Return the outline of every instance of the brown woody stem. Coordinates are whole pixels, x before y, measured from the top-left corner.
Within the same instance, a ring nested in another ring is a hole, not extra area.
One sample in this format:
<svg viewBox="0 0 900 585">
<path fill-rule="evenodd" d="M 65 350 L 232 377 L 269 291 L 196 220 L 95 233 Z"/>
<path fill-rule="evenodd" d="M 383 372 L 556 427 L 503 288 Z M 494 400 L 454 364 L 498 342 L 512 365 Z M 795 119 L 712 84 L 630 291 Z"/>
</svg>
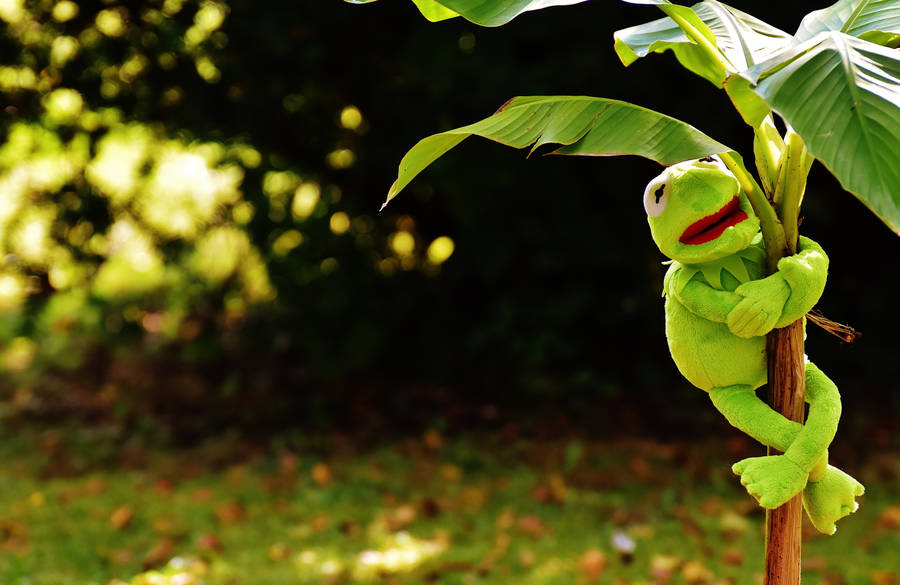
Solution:
<svg viewBox="0 0 900 585">
<path fill-rule="evenodd" d="M 768 379 L 771 406 L 786 417 L 802 423 L 804 418 L 805 384 L 804 341 L 803 321 L 799 320 L 784 328 L 774 330 L 767 335 Z M 766 524 L 765 585 L 800 585 L 802 501 L 799 494 L 779 508 L 767 511 Z M 769 455 L 779 453 L 770 448 Z"/>
<path fill-rule="evenodd" d="M 805 381 L 804 326 L 801 318 L 784 328 L 774 330 L 767 335 L 767 354 L 768 384 L 772 408 L 791 420 L 803 423 L 805 411 Z M 765 585 L 801 585 L 801 542 L 802 498 L 799 494 L 778 508 L 766 512 L 766 526 Z M 789 132 L 778 185 L 784 195 L 779 209 L 785 235 L 784 250 L 768 250 L 770 270 L 776 257 L 796 253 L 797 248 L 799 210 L 809 168 L 805 161 L 806 151 L 802 141 L 796 134 Z M 778 453 L 770 448 L 769 455 Z"/>
</svg>

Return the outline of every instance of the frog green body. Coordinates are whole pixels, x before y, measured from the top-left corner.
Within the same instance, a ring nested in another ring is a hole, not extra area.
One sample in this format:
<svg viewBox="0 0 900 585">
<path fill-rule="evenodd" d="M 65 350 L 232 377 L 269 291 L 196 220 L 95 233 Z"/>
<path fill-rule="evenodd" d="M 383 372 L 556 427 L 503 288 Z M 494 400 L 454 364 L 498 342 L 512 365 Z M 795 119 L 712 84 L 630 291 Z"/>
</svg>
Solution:
<svg viewBox="0 0 900 585">
<path fill-rule="evenodd" d="M 766 445 L 785 452 L 781 455 L 748 458 L 733 465 L 747 491 L 766 508 L 778 507 L 802 491 L 805 510 L 819 532 L 834 533 L 836 521 L 858 509 L 856 498 L 865 491 L 859 482 L 828 463 L 828 448 L 836 431 L 841 408 L 837 387 L 811 362 L 806 363 L 806 395 L 811 407 L 805 425 L 789 420 L 773 410 L 756 395 L 756 389 L 767 382 L 765 334 L 802 318 L 816 304 L 824 289 L 829 260 L 819 245 L 801 236 L 797 254 L 779 260 L 776 272 L 766 276 L 766 259 L 759 232 L 759 222 L 734 176 L 714 157 L 676 164 L 654 179 L 645 190 L 644 201 L 652 236 L 660 250 L 673 260 L 664 279 L 666 332 L 672 357 L 681 373 L 694 385 L 709 393 L 713 403 L 732 424 Z"/>
<path fill-rule="evenodd" d="M 766 369 L 765 338 L 760 336 L 745 338 L 730 334 L 725 323 L 711 320 L 689 310 L 680 298 L 684 286 L 693 278 L 702 279 L 707 284 L 702 272 L 696 272 L 691 268 L 673 262 L 664 282 L 664 293 L 666 297 L 666 332 L 671 353 L 682 374 L 695 386 L 707 391 L 712 389 L 737 383 L 758 387 L 765 383 L 767 373 Z M 715 285 L 709 285 L 712 289 L 732 293 L 742 283 L 764 278 L 765 254 L 761 245 L 760 237 L 746 250 L 759 253 L 749 254 L 744 251 L 738 252 L 737 260 L 743 264 L 746 272 L 735 277 L 727 268 L 720 271 Z M 739 361 L 730 358 L 735 355 L 747 356 Z"/>
</svg>

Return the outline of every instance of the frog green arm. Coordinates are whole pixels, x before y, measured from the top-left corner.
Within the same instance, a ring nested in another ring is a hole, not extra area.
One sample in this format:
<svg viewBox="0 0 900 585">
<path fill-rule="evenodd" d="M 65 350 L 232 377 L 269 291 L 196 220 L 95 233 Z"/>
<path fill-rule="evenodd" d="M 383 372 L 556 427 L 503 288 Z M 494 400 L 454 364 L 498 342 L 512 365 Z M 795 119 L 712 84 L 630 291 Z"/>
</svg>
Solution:
<svg viewBox="0 0 900 585">
<path fill-rule="evenodd" d="M 823 293 L 825 286 L 829 261 L 823 249 L 814 241 L 800 235 L 798 243 L 798 253 L 781 259 L 778 263 L 778 272 L 790 288 L 790 296 L 775 327 L 784 327 L 803 316 L 812 309 Z"/>
<path fill-rule="evenodd" d="M 774 328 L 785 327 L 805 315 L 816 303 L 823 293 L 827 276 L 828 259 L 821 247 L 812 240 L 801 236 L 798 245 L 798 254 L 780 259 L 775 273 L 767 277 L 742 284 L 735 291 L 742 299 L 728 316 L 726 323 L 734 334 L 745 338 L 765 335 Z"/>
<path fill-rule="evenodd" d="M 672 286 L 667 285 L 666 289 L 667 294 L 672 294 L 686 308 L 692 313 L 710 321 L 725 323 L 729 312 L 740 302 L 741 297 L 732 292 L 715 289 L 703 280 L 700 273 L 688 274 L 681 265 L 676 264 L 669 269 L 673 271 L 667 282 L 671 280 Z"/>
</svg>

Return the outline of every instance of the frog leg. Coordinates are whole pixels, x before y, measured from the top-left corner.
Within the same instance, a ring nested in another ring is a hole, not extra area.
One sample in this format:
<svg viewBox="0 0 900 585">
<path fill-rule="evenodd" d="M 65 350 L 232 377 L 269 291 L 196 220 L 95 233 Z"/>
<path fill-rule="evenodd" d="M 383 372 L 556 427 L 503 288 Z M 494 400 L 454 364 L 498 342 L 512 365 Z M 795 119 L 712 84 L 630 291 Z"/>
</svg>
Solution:
<svg viewBox="0 0 900 585">
<path fill-rule="evenodd" d="M 809 480 L 811 488 L 804 494 L 807 511 L 818 530 L 828 533 L 834 532 L 834 521 L 855 510 L 855 497 L 863 493 L 863 487 L 848 475 L 833 467 L 827 465 L 827 448 L 834 436 L 841 410 L 839 394 L 836 387 L 814 364 L 807 362 L 806 373 L 807 399 L 810 403 L 810 412 L 805 425 L 789 420 L 778 413 L 757 397 L 753 388 L 745 384 L 711 389 L 709 393 L 714 404 L 732 424 L 764 444 L 785 452 L 784 455 L 749 458 L 735 464 L 734 471 L 740 475 L 742 484 L 767 508 L 777 507 L 804 488 Z"/>
<path fill-rule="evenodd" d="M 865 490 L 863 485 L 854 478 L 837 468 L 827 464 L 827 451 L 826 456 L 810 473 L 809 482 L 803 493 L 803 506 L 815 528 L 824 534 L 833 534 L 836 530 L 835 522 L 858 510 L 857 497 L 863 495 Z M 840 414 L 840 398 L 836 386 L 811 362 L 806 363 L 806 379 L 807 395 L 811 405 L 809 416 L 806 423 L 807 427 L 824 418 L 830 420 L 820 409 L 817 421 L 812 419 L 815 406 L 820 400 L 829 404 L 835 427 Z M 834 437 L 831 433 L 829 441 Z M 795 443 L 801 439 L 799 435 Z"/>
<path fill-rule="evenodd" d="M 756 395 L 755 389 L 749 385 L 734 385 L 713 388 L 708 392 L 715 407 L 724 415 L 728 422 L 764 445 L 783 451 L 788 449 L 803 428 L 802 424 L 788 419 L 774 410 Z"/>
</svg>

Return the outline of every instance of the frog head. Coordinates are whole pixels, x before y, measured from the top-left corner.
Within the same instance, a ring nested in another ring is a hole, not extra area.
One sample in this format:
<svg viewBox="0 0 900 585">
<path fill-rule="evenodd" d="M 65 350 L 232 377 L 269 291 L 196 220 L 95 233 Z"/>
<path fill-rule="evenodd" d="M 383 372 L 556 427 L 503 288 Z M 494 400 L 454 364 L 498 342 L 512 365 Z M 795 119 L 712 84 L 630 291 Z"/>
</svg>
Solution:
<svg viewBox="0 0 900 585">
<path fill-rule="evenodd" d="M 679 163 L 669 167 L 649 183 L 644 194 L 644 204 L 653 239 L 663 254 L 684 264 L 696 264 L 715 260 L 732 254 L 748 246 L 759 229 L 759 221 L 735 177 L 716 156 Z"/>
</svg>

